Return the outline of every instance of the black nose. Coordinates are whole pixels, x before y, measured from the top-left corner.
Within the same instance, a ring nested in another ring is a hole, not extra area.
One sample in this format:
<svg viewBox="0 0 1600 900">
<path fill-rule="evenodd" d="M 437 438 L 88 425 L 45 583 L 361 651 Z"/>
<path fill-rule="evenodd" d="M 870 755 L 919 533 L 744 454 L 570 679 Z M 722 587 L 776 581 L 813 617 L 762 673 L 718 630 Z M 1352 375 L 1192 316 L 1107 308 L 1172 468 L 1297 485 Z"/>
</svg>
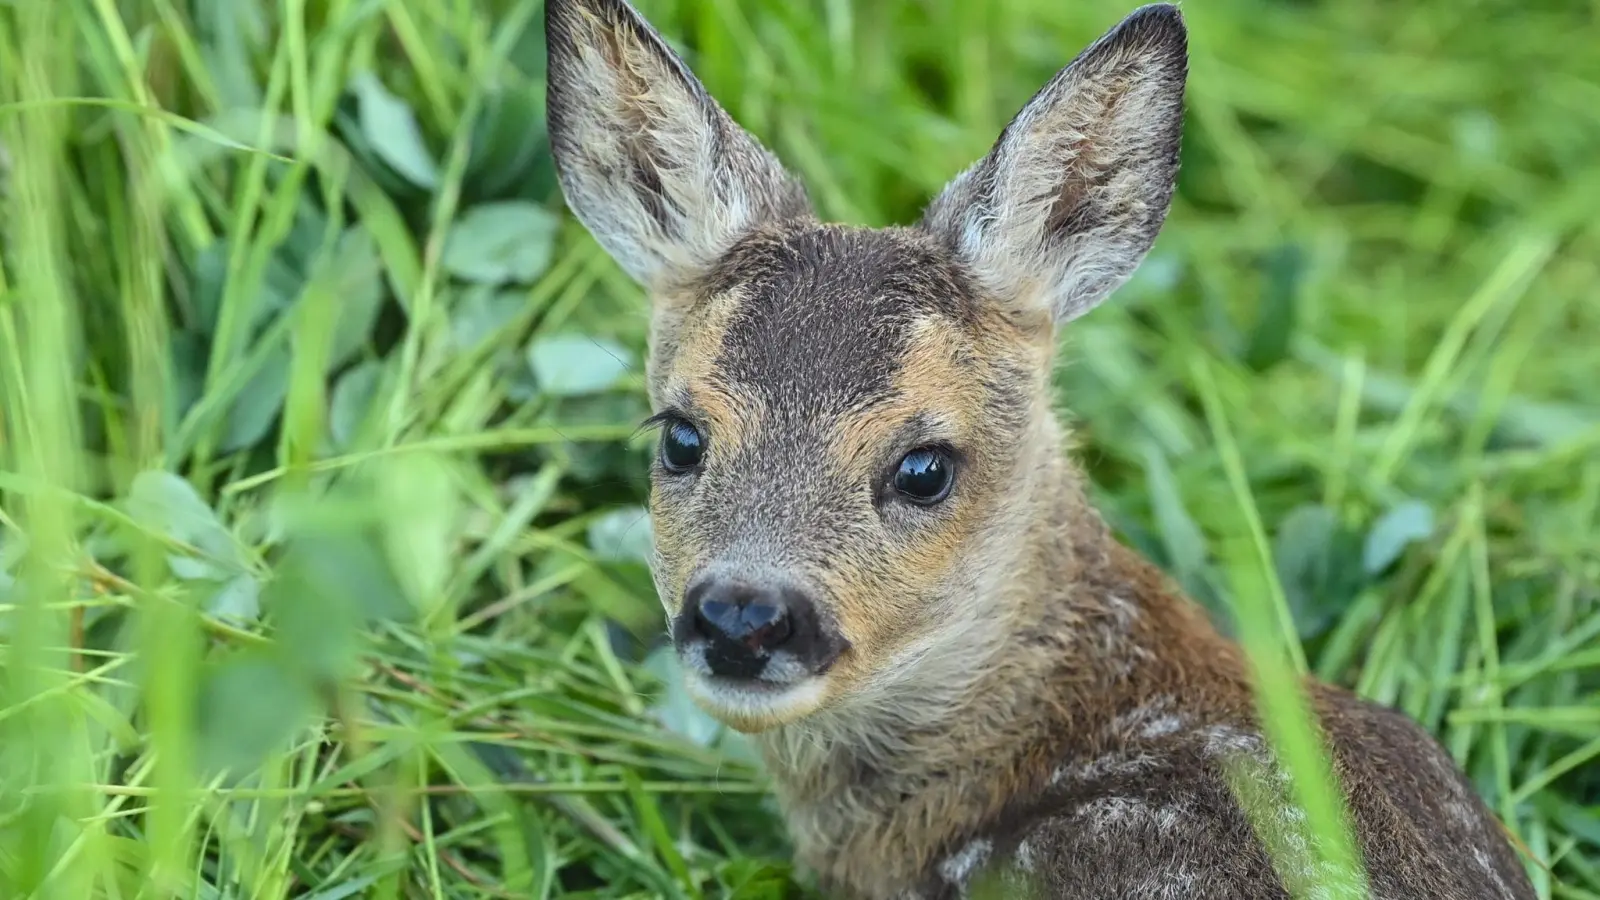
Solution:
<svg viewBox="0 0 1600 900">
<path fill-rule="evenodd" d="M 695 582 L 687 591 L 680 623 L 706 642 L 706 662 L 714 675 L 754 679 L 762 673 L 772 652 L 780 648 L 799 651 L 808 643 L 803 633 L 812 619 L 810 602 L 803 594 L 790 588 L 768 586 L 716 578 Z"/>
<path fill-rule="evenodd" d="M 753 651 L 770 650 L 784 643 L 791 635 L 788 610 L 783 598 L 775 593 L 734 588 L 704 595 L 695 609 L 695 627 L 698 634 L 709 639 L 737 642 Z"/>
</svg>

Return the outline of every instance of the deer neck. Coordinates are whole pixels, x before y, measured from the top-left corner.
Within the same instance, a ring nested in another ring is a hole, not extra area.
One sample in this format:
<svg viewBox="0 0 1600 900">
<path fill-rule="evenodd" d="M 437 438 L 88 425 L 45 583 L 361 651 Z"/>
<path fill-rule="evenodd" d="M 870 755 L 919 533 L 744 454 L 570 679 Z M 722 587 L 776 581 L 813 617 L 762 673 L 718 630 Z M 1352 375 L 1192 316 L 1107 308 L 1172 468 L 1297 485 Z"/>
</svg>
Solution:
<svg viewBox="0 0 1600 900">
<path fill-rule="evenodd" d="M 1087 499 L 1083 476 L 1061 452 L 1059 442 L 1026 463 L 1026 498 L 1006 513 L 1021 525 L 996 529 L 996 562 L 961 588 L 982 601 L 965 607 L 984 611 L 969 621 L 955 616 L 941 646 L 905 666 L 905 676 L 873 695 L 766 734 L 758 742 L 772 774 L 801 860 L 835 884 L 900 883 L 919 874 L 954 842 L 996 816 L 1008 799 L 1041 788 L 1061 763 L 1103 751 L 1097 745 L 1118 718 L 1159 697 L 1175 677 L 1167 644 L 1198 634 L 1203 645 L 1215 634 L 1198 610 L 1168 591 L 1156 569 L 1117 543 Z"/>
</svg>

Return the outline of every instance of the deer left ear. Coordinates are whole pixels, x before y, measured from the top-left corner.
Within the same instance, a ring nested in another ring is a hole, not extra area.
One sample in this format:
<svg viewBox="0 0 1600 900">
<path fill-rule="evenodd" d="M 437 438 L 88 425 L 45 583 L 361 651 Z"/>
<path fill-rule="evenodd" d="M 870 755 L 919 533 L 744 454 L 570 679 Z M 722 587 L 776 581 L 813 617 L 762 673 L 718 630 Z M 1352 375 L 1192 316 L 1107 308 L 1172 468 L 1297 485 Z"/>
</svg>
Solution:
<svg viewBox="0 0 1600 900">
<path fill-rule="evenodd" d="M 766 220 L 808 215 L 811 208 L 802 187 L 758 141 L 733 121 L 665 41 L 625 0 L 545 0 L 548 57 L 547 108 L 553 159 L 567 205 L 607 252 L 635 279 L 648 285 L 698 273 L 728 249 L 743 234 Z"/>
<path fill-rule="evenodd" d="M 989 154 L 950 183 L 926 210 L 921 226 L 945 239 L 991 293 L 1023 307 L 1044 306 L 1059 324 L 1090 311 L 1133 273 L 1150 249 L 1170 208 L 1177 173 L 1187 67 L 1187 30 L 1176 6 L 1155 3 L 1139 8 L 1083 52 L 1044 86 L 1007 126 Z"/>
</svg>

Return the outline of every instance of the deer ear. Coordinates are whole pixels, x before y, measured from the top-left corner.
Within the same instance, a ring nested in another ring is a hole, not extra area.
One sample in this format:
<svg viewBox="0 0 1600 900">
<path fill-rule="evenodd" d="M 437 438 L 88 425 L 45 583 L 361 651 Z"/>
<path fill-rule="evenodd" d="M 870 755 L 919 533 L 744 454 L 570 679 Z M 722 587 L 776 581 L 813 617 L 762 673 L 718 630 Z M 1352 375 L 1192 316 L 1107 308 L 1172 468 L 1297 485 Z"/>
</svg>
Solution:
<svg viewBox="0 0 1600 900">
<path fill-rule="evenodd" d="M 644 284 L 696 274 L 727 250 L 741 235 L 766 220 L 810 214 L 804 190 L 769 152 L 732 120 L 660 36 L 625 0 L 547 0 L 545 13 L 548 54 L 547 109 L 555 168 L 569 208 L 627 273 Z"/>
<path fill-rule="evenodd" d="M 946 240 L 991 293 L 1024 307 L 1044 305 L 1059 324 L 1091 310 L 1132 274 L 1152 245 L 1170 207 L 1177 171 L 1187 64 L 1187 31 L 1177 7 L 1154 3 L 1137 9 L 1057 73 L 1010 122 L 988 155 L 953 180 L 927 208 L 921 225 Z"/>
</svg>

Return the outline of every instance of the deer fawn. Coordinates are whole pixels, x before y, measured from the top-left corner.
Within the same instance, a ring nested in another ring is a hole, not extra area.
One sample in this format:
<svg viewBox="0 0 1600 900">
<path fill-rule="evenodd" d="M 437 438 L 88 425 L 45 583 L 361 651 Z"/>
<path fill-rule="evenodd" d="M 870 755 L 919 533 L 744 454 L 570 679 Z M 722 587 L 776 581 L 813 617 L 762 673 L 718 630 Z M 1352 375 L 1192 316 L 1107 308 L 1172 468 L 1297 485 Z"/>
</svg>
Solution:
<svg viewBox="0 0 1600 900">
<path fill-rule="evenodd" d="M 656 540 L 654 574 L 691 695 L 714 717 L 755 738 L 772 773 L 799 860 L 833 897 L 965 897 L 981 873 L 1053 898 L 1277 898 L 1301 894 L 1318 872 L 1286 780 L 1258 726 L 1246 660 L 1155 567 L 1116 541 L 1086 498 L 1083 474 L 1066 458 L 1049 388 L 1057 328 L 1090 310 L 1133 273 L 1163 225 L 1175 186 L 1187 67 L 1187 26 L 1173 5 L 1144 5 L 1083 52 L 1028 101 L 984 158 L 950 182 L 915 226 L 873 230 L 819 222 L 799 182 L 713 100 L 691 70 L 625 0 L 547 0 L 549 128 L 561 186 L 574 215 L 652 298 L 648 388 L 661 436 L 649 502 Z M 1328 685 L 1308 686 L 1343 786 L 1370 892 L 1380 898 L 1531 898 L 1532 886 L 1501 829 L 1448 754 L 1412 720 Z M 1229 761 L 1253 762 L 1268 816 L 1260 836 L 1229 781 Z"/>
</svg>

